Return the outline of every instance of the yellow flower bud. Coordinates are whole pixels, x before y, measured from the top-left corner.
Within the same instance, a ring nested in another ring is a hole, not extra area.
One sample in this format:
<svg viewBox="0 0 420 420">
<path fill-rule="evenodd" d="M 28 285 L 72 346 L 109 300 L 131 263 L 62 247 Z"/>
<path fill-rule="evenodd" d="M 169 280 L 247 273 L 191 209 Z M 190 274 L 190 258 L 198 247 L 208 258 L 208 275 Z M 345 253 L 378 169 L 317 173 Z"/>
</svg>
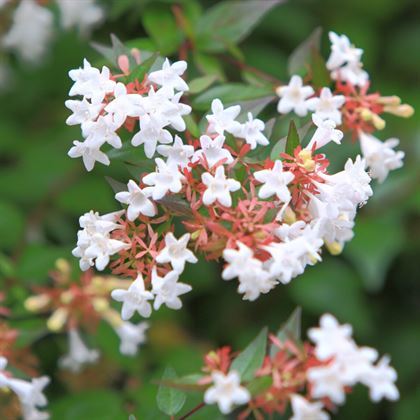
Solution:
<svg viewBox="0 0 420 420">
<path fill-rule="evenodd" d="M 384 107 L 384 111 L 400 117 L 408 118 L 412 116 L 414 113 L 414 108 L 411 106 L 407 104 L 401 104 L 403 105 L 395 106 L 386 106 Z"/>
<path fill-rule="evenodd" d="M 335 241 L 336 242 L 329 242 L 325 241 L 325 244 L 327 248 L 331 255 L 338 255 L 342 252 L 343 248 L 343 245 Z"/>
<path fill-rule="evenodd" d="M 25 309 L 31 312 L 37 312 L 43 310 L 50 302 L 50 298 L 48 295 L 42 294 L 41 295 L 33 296 L 30 297 L 25 300 L 24 305 Z"/>
<path fill-rule="evenodd" d="M 52 331 L 56 332 L 62 329 L 66 322 L 68 317 L 68 310 L 65 308 L 58 308 L 57 310 L 53 312 L 53 313 L 47 321 L 47 327 Z"/>
</svg>

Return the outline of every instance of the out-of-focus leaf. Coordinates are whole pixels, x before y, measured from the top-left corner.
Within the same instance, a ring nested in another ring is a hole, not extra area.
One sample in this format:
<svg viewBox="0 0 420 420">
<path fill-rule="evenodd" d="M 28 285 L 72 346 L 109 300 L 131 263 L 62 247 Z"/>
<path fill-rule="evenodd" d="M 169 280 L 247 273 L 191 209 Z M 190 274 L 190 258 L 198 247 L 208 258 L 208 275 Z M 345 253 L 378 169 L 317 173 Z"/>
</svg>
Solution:
<svg viewBox="0 0 420 420">
<path fill-rule="evenodd" d="M 282 2 L 279 0 L 266 0 L 262 1 L 256 0 L 247 0 L 245 1 L 226 1 L 220 2 L 205 12 L 197 24 L 197 37 L 196 42 L 199 49 L 205 51 L 216 51 L 218 52 L 226 50 L 229 44 L 237 44 L 250 33 L 267 12 Z"/>
<path fill-rule="evenodd" d="M 106 390 L 96 390 L 92 391 L 85 391 L 81 393 L 73 394 L 57 400 L 48 405 L 53 419 L 70 420 L 79 419 L 102 420 L 127 420 L 127 415 L 123 409 L 123 402 L 121 396 L 114 392 Z"/>
<path fill-rule="evenodd" d="M 301 338 L 301 321 L 302 309 L 299 307 L 297 307 L 285 323 L 279 330 L 276 335 L 279 340 L 283 343 L 289 339 L 296 343 L 300 342 Z M 273 357 L 276 355 L 279 350 L 273 343 L 270 348 L 270 356 Z"/>
<path fill-rule="evenodd" d="M 24 217 L 19 208 L 14 205 L 10 202 L 0 201 L 0 249 L 9 249 L 16 245 L 20 239 L 23 233 L 24 227 Z"/>
<path fill-rule="evenodd" d="M 305 70 L 310 63 L 311 59 L 312 50 L 319 51 L 321 39 L 322 32 L 322 28 L 317 27 L 302 44 L 299 45 L 290 56 L 288 63 L 288 69 L 289 75 L 300 74 L 305 73 Z"/>
<path fill-rule="evenodd" d="M 145 28 L 150 37 L 154 40 L 162 55 L 170 55 L 177 51 L 183 39 L 182 33 L 178 27 L 176 22 L 175 17 L 169 7 L 166 5 L 155 2 L 155 3 L 148 5 L 144 10 L 142 14 L 142 21 Z"/>
<path fill-rule="evenodd" d="M 293 120 L 290 123 L 289 127 L 289 131 L 287 136 L 285 150 L 286 153 L 292 156 L 294 151 L 300 144 L 300 140 L 298 132 L 295 124 Z"/>
<path fill-rule="evenodd" d="M 177 414 L 182 408 L 185 403 L 186 399 L 185 393 L 177 389 L 160 384 L 156 399 L 158 407 L 160 410 L 169 416 L 173 416 Z M 178 378 L 175 371 L 172 367 L 167 367 L 164 372 L 161 380 L 172 380 Z"/>
<path fill-rule="evenodd" d="M 266 87 L 259 87 L 237 83 L 228 83 L 211 88 L 194 99 L 193 103 L 197 109 L 208 110 L 213 99 L 218 98 L 225 104 L 236 104 L 241 101 L 255 99 L 269 96 L 272 93 L 270 88 Z"/>
<path fill-rule="evenodd" d="M 0 277 L 11 277 L 14 275 L 15 269 L 13 262 L 9 257 L 1 253 L 0 254 Z"/>
<path fill-rule="evenodd" d="M 266 106 L 274 100 L 274 96 L 269 96 L 261 98 L 244 101 L 241 101 L 238 103 L 241 107 L 241 111 L 236 120 L 240 122 L 245 122 L 248 118 L 248 113 L 250 112 L 254 118 L 256 117 L 264 110 Z"/>
<path fill-rule="evenodd" d="M 345 248 L 345 255 L 353 261 L 355 269 L 359 272 L 364 282 L 366 289 L 373 291 L 381 290 L 388 269 L 393 260 L 405 242 L 405 239 L 401 223 L 395 218 L 385 215 L 384 217 L 358 218 L 357 222 L 354 229 L 355 237 Z"/>
<path fill-rule="evenodd" d="M 162 197 L 162 199 L 158 200 L 159 204 L 164 206 L 172 212 L 176 214 L 181 215 L 188 217 L 192 216 L 191 208 L 188 202 L 179 197 L 175 195 L 170 195 Z"/>
<path fill-rule="evenodd" d="M 197 138 L 200 137 L 201 133 L 199 127 L 194 119 L 193 115 L 192 114 L 188 114 L 183 117 L 186 124 L 187 129 L 193 136 Z"/>
<path fill-rule="evenodd" d="M 235 358 L 231 365 L 230 371 L 237 371 L 240 375 L 242 380 L 245 381 L 251 380 L 256 370 L 260 368 L 263 362 L 266 353 L 267 343 L 267 328 L 264 328 L 252 342 Z"/>
<path fill-rule="evenodd" d="M 206 89 L 214 83 L 217 79 L 216 75 L 207 75 L 194 79 L 189 82 L 189 91 L 187 91 L 191 94 L 197 94 L 201 92 Z"/>
<path fill-rule="evenodd" d="M 167 378 L 163 378 L 159 383 L 164 386 L 181 390 L 186 391 L 203 391 L 209 385 L 203 385 L 198 383 L 203 376 L 199 374 L 192 374 L 188 375 L 178 378 L 179 377 Z"/>
<path fill-rule="evenodd" d="M 204 53 L 195 52 L 193 57 L 195 65 L 199 69 L 202 74 L 213 75 L 217 77 L 217 79 L 223 82 L 226 81 L 226 78 L 223 67 L 221 63 L 217 58 L 212 55 Z"/>
<path fill-rule="evenodd" d="M 331 82 L 331 78 L 324 59 L 318 50 L 314 49 L 311 52 L 311 69 L 312 77 L 311 82 L 315 88 L 320 88 L 329 86 Z"/>
<path fill-rule="evenodd" d="M 269 388 L 272 384 L 272 377 L 270 376 L 262 376 L 264 377 L 259 377 L 252 380 L 248 385 L 247 383 L 247 388 L 253 397 L 259 394 L 260 394 Z"/>
<path fill-rule="evenodd" d="M 122 191 L 126 191 L 127 189 L 127 188 L 126 184 L 123 183 L 118 181 L 111 177 L 107 176 L 105 176 L 105 178 L 106 182 L 110 185 L 112 189 L 115 194 Z"/>
</svg>

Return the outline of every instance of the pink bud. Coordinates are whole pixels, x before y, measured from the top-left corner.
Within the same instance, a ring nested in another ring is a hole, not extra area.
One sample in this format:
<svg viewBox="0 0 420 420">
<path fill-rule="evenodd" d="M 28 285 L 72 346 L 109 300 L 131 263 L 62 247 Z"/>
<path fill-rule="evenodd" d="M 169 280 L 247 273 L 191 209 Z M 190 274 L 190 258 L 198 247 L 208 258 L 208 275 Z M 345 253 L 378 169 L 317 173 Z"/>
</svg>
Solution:
<svg viewBox="0 0 420 420">
<path fill-rule="evenodd" d="M 118 58 L 118 65 L 119 67 L 125 75 L 128 75 L 130 73 L 129 64 L 129 60 L 127 56 L 128 55 L 120 55 Z"/>
</svg>

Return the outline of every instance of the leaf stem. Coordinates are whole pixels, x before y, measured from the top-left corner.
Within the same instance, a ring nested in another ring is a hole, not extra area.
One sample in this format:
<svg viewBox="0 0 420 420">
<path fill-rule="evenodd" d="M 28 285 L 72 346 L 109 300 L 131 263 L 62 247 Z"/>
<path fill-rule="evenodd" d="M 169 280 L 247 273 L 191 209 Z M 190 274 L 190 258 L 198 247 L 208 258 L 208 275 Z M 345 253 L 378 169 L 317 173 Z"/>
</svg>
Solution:
<svg viewBox="0 0 420 420">
<path fill-rule="evenodd" d="M 190 411 L 178 419 L 179 420 L 184 420 L 188 418 L 205 406 L 205 404 L 206 403 L 202 402 L 199 404 Z"/>
</svg>

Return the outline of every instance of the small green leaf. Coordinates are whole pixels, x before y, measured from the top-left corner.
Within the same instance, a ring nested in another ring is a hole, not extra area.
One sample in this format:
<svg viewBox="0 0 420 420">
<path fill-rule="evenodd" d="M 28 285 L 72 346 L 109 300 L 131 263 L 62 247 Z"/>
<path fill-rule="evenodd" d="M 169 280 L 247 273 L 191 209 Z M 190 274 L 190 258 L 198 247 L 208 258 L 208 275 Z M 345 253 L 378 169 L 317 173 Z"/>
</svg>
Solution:
<svg viewBox="0 0 420 420">
<path fill-rule="evenodd" d="M 252 342 L 235 358 L 231 366 L 231 371 L 236 371 L 240 374 L 242 381 L 248 381 L 252 379 L 254 375 L 256 370 L 260 368 L 263 362 L 264 358 L 266 354 L 267 340 L 267 335 L 268 331 L 265 327 Z"/>
<path fill-rule="evenodd" d="M 270 103 L 276 98 L 272 95 L 266 97 L 244 101 L 237 102 L 241 107 L 241 111 L 236 119 L 240 122 L 244 122 L 248 120 L 248 113 L 250 112 L 254 118 L 258 116 L 266 107 Z"/>
<path fill-rule="evenodd" d="M 222 82 L 226 81 L 226 78 L 223 67 L 221 63 L 215 56 L 208 54 L 197 52 L 193 55 L 194 63 L 201 73 L 203 74 L 216 76 L 217 79 Z"/>
<path fill-rule="evenodd" d="M 318 50 L 314 49 L 311 52 L 311 59 L 312 85 L 316 88 L 320 88 L 328 86 L 331 84 L 331 78 L 324 59 Z"/>
<path fill-rule="evenodd" d="M 177 414 L 182 408 L 186 400 L 186 396 L 184 392 L 174 388 L 165 386 L 162 383 L 159 387 L 156 399 L 157 401 L 158 408 L 163 412 L 169 416 L 173 416 Z M 169 380 L 176 379 L 177 377 L 175 370 L 170 367 L 167 367 L 162 377 L 162 380 Z"/>
<path fill-rule="evenodd" d="M 195 107 L 201 110 L 208 110 L 213 99 L 218 98 L 225 104 L 238 104 L 240 101 L 249 100 L 266 97 L 272 94 L 271 88 L 267 87 L 259 87 L 238 83 L 228 83 L 211 88 L 194 99 L 193 103 Z"/>
<path fill-rule="evenodd" d="M 192 80 L 189 84 L 189 89 L 188 93 L 192 94 L 196 94 L 201 92 L 206 89 L 217 80 L 217 76 L 215 75 L 207 75 Z"/>
<path fill-rule="evenodd" d="M 311 54 L 313 50 L 319 51 L 321 39 L 322 31 L 322 27 L 317 27 L 309 36 L 305 41 L 298 46 L 290 56 L 288 63 L 288 71 L 290 75 L 299 74 L 306 74 L 306 71 L 311 61 Z"/>
<path fill-rule="evenodd" d="M 127 77 L 127 81 L 130 82 L 137 80 L 140 82 L 142 82 L 146 73 L 150 70 L 156 61 L 159 56 L 158 52 L 154 54 L 138 65 L 131 71 L 129 76 Z"/>
<path fill-rule="evenodd" d="M 295 124 L 293 120 L 290 123 L 286 143 L 285 152 L 293 157 L 293 153 L 296 148 L 296 147 L 300 145 L 300 140 L 298 132 Z"/>
<path fill-rule="evenodd" d="M 302 311 L 300 307 L 297 307 L 290 316 L 286 322 L 279 330 L 276 336 L 283 343 L 289 339 L 295 343 L 299 343 L 301 339 L 301 317 Z M 277 354 L 278 350 L 279 350 L 277 346 L 271 344 L 270 352 L 270 356 L 273 357 Z"/>
<path fill-rule="evenodd" d="M 247 385 L 247 389 L 248 389 L 252 396 L 256 396 L 267 390 L 272 384 L 272 377 L 270 376 L 261 376 L 263 377 L 258 377 L 254 379 Z"/>
<path fill-rule="evenodd" d="M 115 194 L 122 191 L 126 191 L 127 189 L 127 188 L 126 184 L 123 183 L 118 181 L 111 177 L 107 176 L 105 176 L 105 179 L 112 189 Z"/>
<path fill-rule="evenodd" d="M 206 389 L 208 385 L 202 385 L 197 382 L 204 377 L 200 374 L 192 374 L 177 378 L 171 378 L 163 379 L 158 383 L 167 387 L 173 388 L 186 391 L 198 391 Z"/>
<path fill-rule="evenodd" d="M 193 136 L 197 138 L 200 137 L 201 133 L 201 131 L 198 126 L 192 114 L 190 114 L 183 116 L 187 129 L 191 134 Z"/>
</svg>

